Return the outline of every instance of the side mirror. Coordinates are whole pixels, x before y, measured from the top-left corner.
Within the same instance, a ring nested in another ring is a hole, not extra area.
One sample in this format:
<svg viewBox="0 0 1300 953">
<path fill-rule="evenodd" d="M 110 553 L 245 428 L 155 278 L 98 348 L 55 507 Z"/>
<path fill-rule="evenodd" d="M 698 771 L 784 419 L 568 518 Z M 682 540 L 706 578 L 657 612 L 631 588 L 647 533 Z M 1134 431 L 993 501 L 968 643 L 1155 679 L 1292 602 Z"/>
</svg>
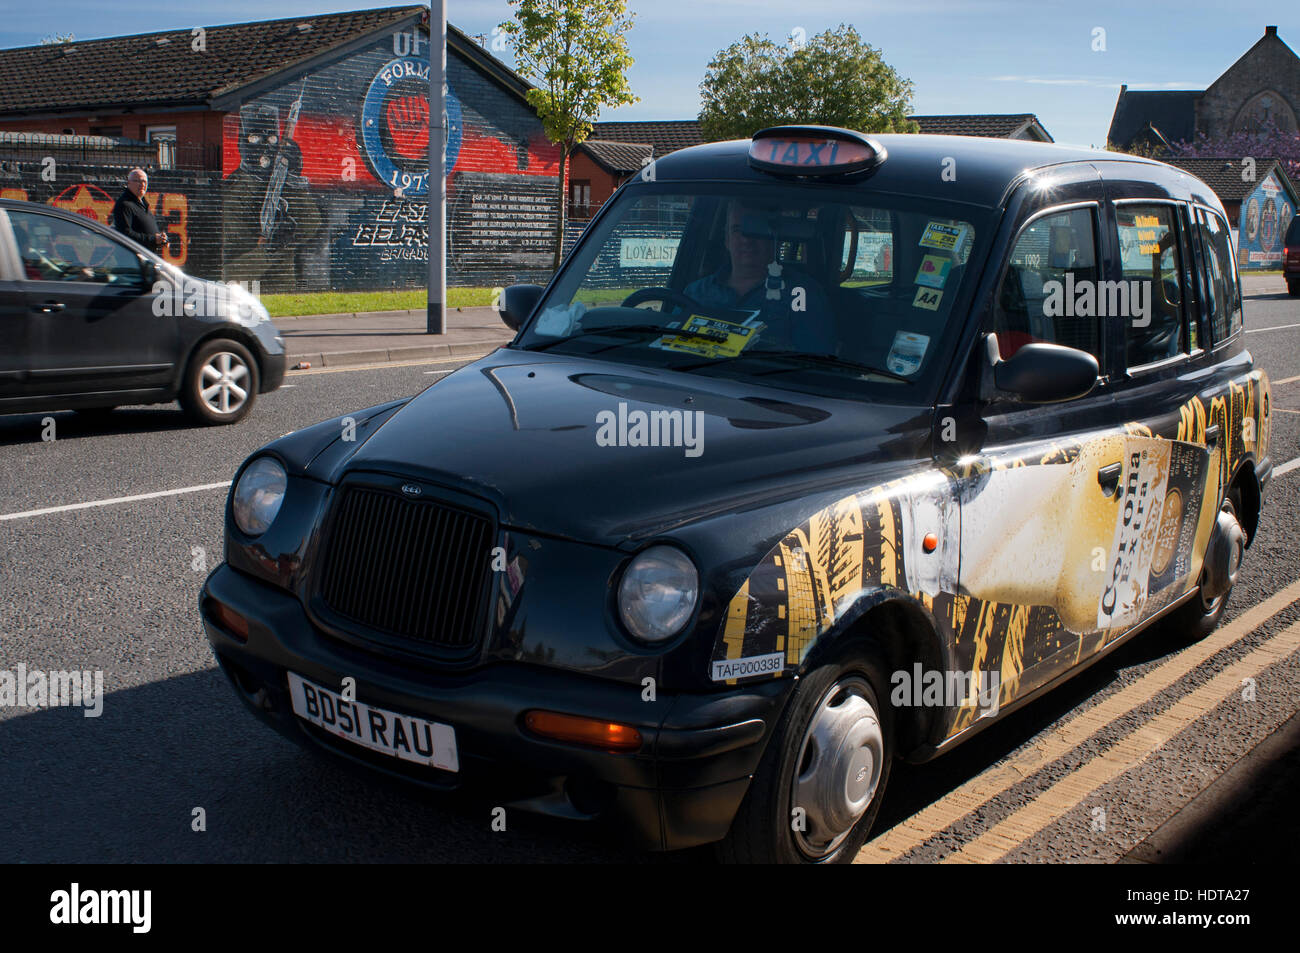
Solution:
<svg viewBox="0 0 1300 953">
<path fill-rule="evenodd" d="M 1099 373 L 1099 364 L 1094 356 L 1081 350 L 1051 343 L 1032 343 L 1024 345 L 1008 360 L 996 360 L 996 342 L 987 351 L 991 365 L 993 384 L 996 389 L 1016 396 L 1023 400 L 1035 403 L 1053 403 L 1075 399 L 1086 395 L 1092 390 Z"/>
<path fill-rule="evenodd" d="M 141 279 L 143 291 L 147 293 L 152 290 L 158 279 L 158 271 L 156 263 L 151 259 L 141 255 L 139 258 L 141 269 Z"/>
<path fill-rule="evenodd" d="M 542 286 L 531 284 L 515 284 L 504 289 L 498 305 L 499 313 L 504 324 L 516 332 L 531 315 L 541 297 L 544 290 Z"/>
</svg>

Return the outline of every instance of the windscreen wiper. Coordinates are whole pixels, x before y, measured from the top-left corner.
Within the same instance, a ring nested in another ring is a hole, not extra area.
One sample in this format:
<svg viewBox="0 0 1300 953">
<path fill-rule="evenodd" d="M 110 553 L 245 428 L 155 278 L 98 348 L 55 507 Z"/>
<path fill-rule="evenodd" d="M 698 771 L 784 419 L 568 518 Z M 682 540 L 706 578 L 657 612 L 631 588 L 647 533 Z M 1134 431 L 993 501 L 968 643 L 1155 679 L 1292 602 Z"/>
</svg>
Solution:
<svg viewBox="0 0 1300 953">
<path fill-rule="evenodd" d="M 743 359 L 752 358 L 784 360 L 804 364 L 832 367 L 870 373 L 894 380 L 910 383 L 914 382 L 912 378 L 887 370 L 840 358 L 834 355 L 810 353 L 796 350 L 755 349 L 743 351 L 737 355 L 730 357 L 700 361 L 682 365 L 676 365 L 671 369 L 686 371 L 702 367 L 726 363 L 733 363 Z M 798 368 L 794 367 L 785 367 L 762 372 L 755 376 L 786 373 Z"/>
<path fill-rule="evenodd" d="M 528 346 L 529 350 L 544 350 L 559 343 L 584 336 L 603 333 L 652 333 L 701 338 L 713 341 L 726 342 L 727 334 L 703 328 L 687 330 L 663 324 L 641 323 L 643 324 L 605 325 L 589 328 L 578 327 L 572 334 L 539 344 Z"/>
</svg>

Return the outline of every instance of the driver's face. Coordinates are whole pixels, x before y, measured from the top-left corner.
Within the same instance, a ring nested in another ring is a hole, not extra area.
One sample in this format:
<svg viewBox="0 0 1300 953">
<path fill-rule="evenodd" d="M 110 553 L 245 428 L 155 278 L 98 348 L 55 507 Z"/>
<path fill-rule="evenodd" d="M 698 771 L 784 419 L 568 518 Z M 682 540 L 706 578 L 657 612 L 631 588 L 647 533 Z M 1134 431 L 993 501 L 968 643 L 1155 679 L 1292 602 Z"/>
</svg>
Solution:
<svg viewBox="0 0 1300 953">
<path fill-rule="evenodd" d="M 743 274 L 756 272 L 764 270 L 773 257 L 773 241 L 769 238 L 746 235 L 742 232 L 742 219 L 747 214 L 759 214 L 757 210 L 732 204 L 728 212 L 726 239 L 726 247 L 731 259 L 732 270 Z"/>
</svg>

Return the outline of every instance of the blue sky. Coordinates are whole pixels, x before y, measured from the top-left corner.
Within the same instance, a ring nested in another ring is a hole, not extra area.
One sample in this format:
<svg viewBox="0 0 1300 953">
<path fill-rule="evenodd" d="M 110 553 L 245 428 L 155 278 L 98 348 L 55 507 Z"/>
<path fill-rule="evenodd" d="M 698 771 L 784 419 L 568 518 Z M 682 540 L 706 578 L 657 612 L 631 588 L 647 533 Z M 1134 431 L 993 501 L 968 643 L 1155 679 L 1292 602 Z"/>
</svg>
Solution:
<svg viewBox="0 0 1300 953">
<path fill-rule="evenodd" d="M 636 63 L 628 75 L 640 103 L 609 112 L 600 118 L 635 120 L 693 118 L 698 112 L 698 84 L 712 55 L 748 32 L 761 32 L 781 40 L 800 27 L 808 37 L 843 22 L 853 24 L 898 72 L 915 83 L 915 113 L 1035 113 L 1058 142 L 1103 146 L 1120 83 L 1143 89 L 1203 89 L 1263 35 L 1265 24 L 1277 24 L 1281 38 L 1300 52 L 1300 3 L 1252 0 L 1139 3 L 1108 0 L 840 0 L 631 0 L 628 7 L 638 16 L 628 39 Z M 3 18 L 0 47 L 33 44 L 52 32 L 73 32 L 78 39 L 391 5 L 370 0 L 122 0 L 48 0 Z M 448 20 L 469 34 L 487 34 L 512 12 L 505 0 L 448 0 Z M 1105 29 L 1106 51 L 1093 52 L 1093 30 Z"/>
</svg>

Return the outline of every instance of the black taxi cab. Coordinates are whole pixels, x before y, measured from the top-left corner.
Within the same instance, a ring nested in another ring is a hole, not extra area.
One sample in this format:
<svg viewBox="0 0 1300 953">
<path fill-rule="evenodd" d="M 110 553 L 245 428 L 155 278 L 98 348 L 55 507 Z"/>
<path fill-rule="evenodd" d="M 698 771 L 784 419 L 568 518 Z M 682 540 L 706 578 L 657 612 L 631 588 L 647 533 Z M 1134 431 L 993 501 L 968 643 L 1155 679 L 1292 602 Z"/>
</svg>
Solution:
<svg viewBox="0 0 1300 953">
<path fill-rule="evenodd" d="M 591 223 L 547 287 L 513 285 L 499 306 L 516 339 L 413 396 L 294 432 L 257 451 L 238 470 L 228 502 L 225 561 L 206 580 L 199 607 L 215 658 L 252 710 L 302 745 L 434 788 L 483 788 L 497 805 L 615 824 L 649 849 L 716 843 L 724 860 L 849 861 L 868 837 L 896 758 L 923 761 L 947 751 L 1157 623 L 1194 640 L 1216 626 L 1256 527 L 1271 468 L 1269 382 L 1243 344 L 1240 284 L 1224 209 L 1206 184 L 1162 163 L 1125 155 L 1023 142 L 782 127 L 661 157 L 622 187 Z"/>
</svg>

